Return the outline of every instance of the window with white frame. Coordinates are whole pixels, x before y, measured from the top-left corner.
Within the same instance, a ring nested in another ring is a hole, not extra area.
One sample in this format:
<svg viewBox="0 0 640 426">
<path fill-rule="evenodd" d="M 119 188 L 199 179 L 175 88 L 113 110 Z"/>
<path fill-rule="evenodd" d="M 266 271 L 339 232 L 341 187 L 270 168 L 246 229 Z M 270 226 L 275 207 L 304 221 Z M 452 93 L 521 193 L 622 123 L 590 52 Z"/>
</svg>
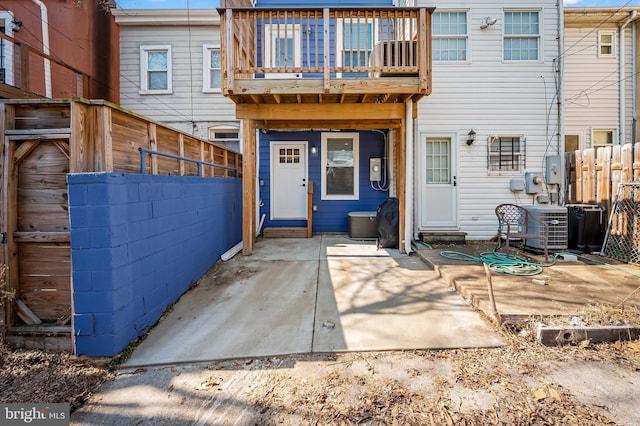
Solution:
<svg viewBox="0 0 640 426">
<path fill-rule="evenodd" d="M 504 38 L 503 55 L 505 61 L 534 61 L 539 59 L 540 55 L 540 12 L 536 11 L 505 11 L 504 16 Z"/>
<path fill-rule="evenodd" d="M 615 32 L 611 31 L 600 31 L 598 34 L 598 57 L 615 57 Z"/>
<path fill-rule="evenodd" d="M 270 53 L 265 55 L 264 61 L 266 68 L 271 68 L 280 70 L 291 71 L 302 66 L 302 55 L 301 42 L 302 36 L 300 24 L 283 23 L 274 22 L 265 22 L 265 51 Z"/>
<path fill-rule="evenodd" d="M 594 129 L 592 132 L 593 136 L 592 138 L 594 147 L 596 145 L 613 145 L 615 142 L 615 133 L 616 133 L 615 129 Z"/>
<path fill-rule="evenodd" d="M 208 132 L 208 136 L 209 140 L 213 141 L 235 151 L 240 152 L 240 136 L 238 127 L 221 125 L 217 126 L 209 127 Z"/>
<path fill-rule="evenodd" d="M 444 11 L 440 12 L 436 11 L 433 15 L 432 30 L 432 42 L 433 46 L 432 51 L 433 57 L 433 61 L 467 61 L 467 44 L 468 36 L 467 13 L 462 11 Z"/>
<path fill-rule="evenodd" d="M 526 140 L 523 136 L 490 136 L 488 146 L 488 170 L 494 172 L 520 172 L 525 168 Z"/>
<path fill-rule="evenodd" d="M 219 46 L 209 45 L 203 45 L 203 92 L 221 92 L 221 52 Z"/>
<path fill-rule="evenodd" d="M 374 42 L 375 30 L 373 21 L 363 20 L 341 20 L 339 26 L 342 37 L 342 64 L 345 69 L 368 67 L 371 53 L 373 49 Z M 367 72 L 344 72 L 341 77 L 367 77 Z"/>
<path fill-rule="evenodd" d="M 171 45 L 158 45 L 156 46 L 140 46 L 141 64 L 141 94 L 167 94 L 172 93 Z"/>
<path fill-rule="evenodd" d="M 14 84 L 14 60 L 13 56 L 14 48 L 14 44 L 4 39 L 0 39 L 0 83 L 12 85 Z M 10 37 L 13 37 L 14 17 L 12 12 L 0 11 L 0 32 Z"/>
<path fill-rule="evenodd" d="M 322 147 L 321 160 L 323 165 L 323 169 L 321 178 L 322 196 L 322 200 L 359 200 L 359 133 L 322 133 Z"/>
</svg>

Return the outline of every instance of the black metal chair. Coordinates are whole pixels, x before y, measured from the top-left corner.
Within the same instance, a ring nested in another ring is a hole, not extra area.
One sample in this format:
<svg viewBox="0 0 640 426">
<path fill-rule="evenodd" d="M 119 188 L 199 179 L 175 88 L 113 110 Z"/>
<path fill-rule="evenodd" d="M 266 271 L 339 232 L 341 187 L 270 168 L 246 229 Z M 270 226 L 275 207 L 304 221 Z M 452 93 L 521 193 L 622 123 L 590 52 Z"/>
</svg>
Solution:
<svg viewBox="0 0 640 426">
<path fill-rule="evenodd" d="M 548 225 L 542 221 L 534 217 L 523 207 L 513 204 L 501 204 L 496 207 L 495 212 L 499 222 L 497 238 L 499 243 L 504 235 L 506 242 L 506 247 L 509 248 L 510 240 L 522 240 L 524 246 L 526 246 L 526 241 L 530 239 L 542 240 L 544 249 L 545 262 L 548 262 Z M 535 230 L 539 232 L 532 232 Z"/>
</svg>

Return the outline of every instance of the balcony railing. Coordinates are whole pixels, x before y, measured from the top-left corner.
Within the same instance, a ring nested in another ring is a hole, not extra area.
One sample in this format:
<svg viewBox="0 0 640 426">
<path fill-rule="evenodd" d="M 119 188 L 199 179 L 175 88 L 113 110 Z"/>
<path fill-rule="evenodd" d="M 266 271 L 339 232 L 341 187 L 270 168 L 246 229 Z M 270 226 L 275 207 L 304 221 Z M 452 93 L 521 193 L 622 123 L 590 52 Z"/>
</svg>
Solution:
<svg viewBox="0 0 640 426">
<path fill-rule="evenodd" d="M 236 9 L 221 9 L 223 42 L 222 47 L 223 92 L 231 97 L 251 94 L 252 86 L 261 94 L 282 91 L 290 94 L 297 89 L 301 93 L 335 93 L 342 90 L 357 91 L 359 86 L 364 92 L 376 91 L 371 86 L 362 83 L 363 79 L 377 79 L 381 77 L 391 77 L 407 79 L 401 90 L 418 94 L 428 94 L 431 86 L 431 15 L 433 8 L 316 8 L 282 9 L 240 8 Z M 283 86 L 266 88 L 258 79 L 302 79 L 287 90 Z M 315 87 L 309 84 L 308 79 L 320 81 Z M 344 82 L 357 79 L 358 85 Z M 238 80 L 252 79 L 253 83 L 245 81 L 239 84 Z"/>
<path fill-rule="evenodd" d="M 84 73 L 68 65 L 56 58 L 26 43 L 17 41 L 13 38 L 0 33 L 0 97 L 9 98 L 56 98 L 89 97 L 89 77 Z"/>
</svg>

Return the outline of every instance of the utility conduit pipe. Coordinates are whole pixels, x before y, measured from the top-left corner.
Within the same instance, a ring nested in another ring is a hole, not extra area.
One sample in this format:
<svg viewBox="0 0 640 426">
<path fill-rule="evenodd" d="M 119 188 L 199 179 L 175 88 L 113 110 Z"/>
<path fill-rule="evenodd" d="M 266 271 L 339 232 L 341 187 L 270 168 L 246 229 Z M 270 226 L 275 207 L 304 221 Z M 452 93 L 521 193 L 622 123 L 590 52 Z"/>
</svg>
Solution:
<svg viewBox="0 0 640 426">
<path fill-rule="evenodd" d="M 48 12 L 46 5 L 40 0 L 32 0 L 34 4 L 39 5 L 41 13 L 42 31 L 42 35 L 43 51 L 46 55 L 50 55 L 49 40 L 49 35 Z M 51 76 L 51 71 L 50 60 L 45 58 L 44 61 L 45 89 L 45 95 L 48 99 L 52 97 Z"/>
</svg>

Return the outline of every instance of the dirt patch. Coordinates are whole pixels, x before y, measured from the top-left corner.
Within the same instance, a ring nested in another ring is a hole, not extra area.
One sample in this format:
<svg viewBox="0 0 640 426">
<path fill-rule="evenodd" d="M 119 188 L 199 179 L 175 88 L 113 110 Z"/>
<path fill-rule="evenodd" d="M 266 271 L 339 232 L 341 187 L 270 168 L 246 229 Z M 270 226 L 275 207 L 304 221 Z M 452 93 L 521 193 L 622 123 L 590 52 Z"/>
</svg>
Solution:
<svg viewBox="0 0 640 426">
<path fill-rule="evenodd" d="M 97 385 L 114 377 L 106 369 L 94 367 L 88 362 L 81 360 L 70 354 L 48 352 L 33 350 L 20 350 L 12 351 L 4 346 L 0 347 L 0 401 L 7 403 L 21 402 L 48 403 L 70 403 L 72 411 L 80 405 Z"/>
</svg>

